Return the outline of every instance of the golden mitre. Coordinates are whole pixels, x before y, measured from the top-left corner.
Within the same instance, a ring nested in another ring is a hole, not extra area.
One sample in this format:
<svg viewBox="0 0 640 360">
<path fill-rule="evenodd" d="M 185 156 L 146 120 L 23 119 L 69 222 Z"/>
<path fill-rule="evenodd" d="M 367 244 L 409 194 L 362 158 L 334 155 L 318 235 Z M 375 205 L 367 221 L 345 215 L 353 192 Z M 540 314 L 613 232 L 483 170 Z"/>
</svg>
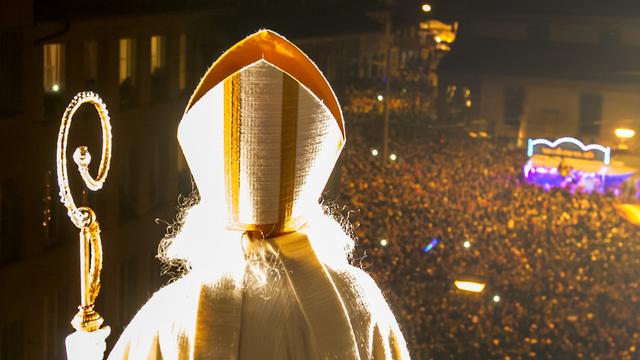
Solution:
<svg viewBox="0 0 640 360">
<path fill-rule="evenodd" d="M 267 235 L 294 231 L 305 223 L 306 215 L 317 202 L 341 151 L 345 140 L 345 130 L 340 106 L 328 82 L 314 63 L 297 47 L 280 35 L 268 30 L 262 30 L 244 39 L 223 54 L 209 69 L 192 95 L 178 130 L 178 138 L 203 202 L 223 207 L 224 227 L 234 230 L 258 230 Z"/>
</svg>

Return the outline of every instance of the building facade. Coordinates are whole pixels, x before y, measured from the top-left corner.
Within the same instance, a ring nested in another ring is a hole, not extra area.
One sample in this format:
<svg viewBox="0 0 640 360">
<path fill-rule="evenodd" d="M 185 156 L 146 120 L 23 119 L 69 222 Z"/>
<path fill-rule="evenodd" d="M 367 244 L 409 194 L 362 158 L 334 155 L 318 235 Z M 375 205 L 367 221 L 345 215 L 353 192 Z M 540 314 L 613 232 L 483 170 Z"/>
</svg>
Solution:
<svg viewBox="0 0 640 360">
<path fill-rule="evenodd" d="M 443 114 L 455 114 L 459 116 L 448 120 L 464 122 L 472 128 L 477 127 L 487 130 L 499 137 L 521 140 L 528 137 L 556 138 L 566 136 L 581 138 L 584 142 L 597 142 L 615 146 L 621 141 L 613 134 L 616 128 L 640 129 L 640 71 L 640 22 L 631 17 L 558 14 L 517 14 L 487 15 L 480 13 L 467 15 L 461 23 L 459 40 L 441 68 L 441 75 L 446 79 L 441 88 L 443 92 L 447 92 L 451 95 L 443 100 Z M 463 106 L 459 92 L 466 89 L 470 92 L 470 104 Z"/>
</svg>

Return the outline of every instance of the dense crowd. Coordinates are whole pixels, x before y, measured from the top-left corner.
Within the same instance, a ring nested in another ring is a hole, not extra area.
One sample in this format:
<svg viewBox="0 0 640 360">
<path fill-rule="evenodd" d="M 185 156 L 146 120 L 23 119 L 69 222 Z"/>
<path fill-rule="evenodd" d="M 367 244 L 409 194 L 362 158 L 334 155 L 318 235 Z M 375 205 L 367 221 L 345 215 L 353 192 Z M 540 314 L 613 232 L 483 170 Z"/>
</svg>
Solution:
<svg viewBox="0 0 640 360">
<path fill-rule="evenodd" d="M 378 139 L 373 133 L 379 129 L 362 123 L 352 130 L 341 161 L 339 200 L 353 210 L 349 217 L 359 244 L 355 258 L 374 278 L 383 290 L 402 328 L 413 357 L 417 359 L 508 359 L 531 358 L 554 359 L 640 359 L 640 241 L 637 229 L 619 216 L 612 205 L 620 200 L 607 195 L 570 194 L 561 190 L 548 191 L 528 184 L 521 179 L 524 151 L 490 139 L 466 138 L 416 125 L 405 124 L 402 131 L 393 133 L 390 149 L 398 158 L 383 167 Z M 453 280 L 468 277 L 487 283 L 482 293 L 464 292 L 453 287 Z M 424 247 L 434 239 L 439 242 L 428 251 Z"/>
</svg>

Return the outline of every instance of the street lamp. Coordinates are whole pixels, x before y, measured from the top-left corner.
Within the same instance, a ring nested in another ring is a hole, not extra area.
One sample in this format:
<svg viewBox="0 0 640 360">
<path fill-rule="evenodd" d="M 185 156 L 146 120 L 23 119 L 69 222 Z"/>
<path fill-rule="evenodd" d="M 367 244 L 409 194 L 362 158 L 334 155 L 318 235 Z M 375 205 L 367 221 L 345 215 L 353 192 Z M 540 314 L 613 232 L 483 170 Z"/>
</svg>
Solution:
<svg viewBox="0 0 640 360">
<path fill-rule="evenodd" d="M 620 142 L 617 147 L 620 150 L 628 150 L 629 148 L 628 144 L 625 141 L 631 138 L 635 135 L 635 131 L 633 129 L 623 128 L 616 128 L 614 132 L 616 136 L 620 139 Z"/>
<path fill-rule="evenodd" d="M 479 293 L 483 291 L 486 285 L 485 283 L 478 282 L 474 281 L 460 280 L 455 280 L 454 283 L 455 287 L 459 289 L 459 290 L 476 293 Z"/>
<path fill-rule="evenodd" d="M 432 8 L 431 5 L 425 3 L 425 4 L 422 5 L 421 8 L 423 12 L 427 13 L 431 12 Z"/>
<path fill-rule="evenodd" d="M 616 128 L 614 132 L 617 137 L 621 139 L 627 139 L 631 138 L 635 135 L 635 131 L 631 129 L 623 128 Z"/>
</svg>

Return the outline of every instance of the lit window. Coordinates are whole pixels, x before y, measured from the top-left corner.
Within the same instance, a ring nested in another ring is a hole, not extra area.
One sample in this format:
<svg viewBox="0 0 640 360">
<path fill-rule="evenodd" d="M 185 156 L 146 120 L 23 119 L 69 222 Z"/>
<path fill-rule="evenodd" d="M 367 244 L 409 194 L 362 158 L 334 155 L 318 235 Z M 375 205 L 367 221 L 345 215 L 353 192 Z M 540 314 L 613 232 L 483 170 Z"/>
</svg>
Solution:
<svg viewBox="0 0 640 360">
<path fill-rule="evenodd" d="M 165 56 L 166 54 L 166 45 L 165 37 L 161 36 L 151 36 L 150 53 L 150 57 L 151 65 L 150 67 L 151 73 L 164 69 L 166 62 Z"/>
<path fill-rule="evenodd" d="M 134 41 L 129 38 L 124 38 L 119 40 L 119 83 L 121 84 L 127 80 L 133 83 L 134 79 Z"/>
<path fill-rule="evenodd" d="M 63 45 L 59 43 L 53 44 L 45 44 L 43 48 L 44 49 L 43 56 L 43 72 L 44 88 L 45 92 L 57 92 L 61 90 L 64 73 L 63 62 L 64 58 L 63 53 Z"/>
<path fill-rule="evenodd" d="M 98 77 L 98 45 L 96 41 L 91 40 L 84 43 L 84 49 L 85 76 L 86 81 L 91 81 L 95 82 Z"/>
<path fill-rule="evenodd" d="M 178 87 L 180 91 L 185 90 L 186 86 L 187 56 L 187 38 L 186 34 L 181 34 L 179 38 L 179 58 L 178 81 Z"/>
</svg>

